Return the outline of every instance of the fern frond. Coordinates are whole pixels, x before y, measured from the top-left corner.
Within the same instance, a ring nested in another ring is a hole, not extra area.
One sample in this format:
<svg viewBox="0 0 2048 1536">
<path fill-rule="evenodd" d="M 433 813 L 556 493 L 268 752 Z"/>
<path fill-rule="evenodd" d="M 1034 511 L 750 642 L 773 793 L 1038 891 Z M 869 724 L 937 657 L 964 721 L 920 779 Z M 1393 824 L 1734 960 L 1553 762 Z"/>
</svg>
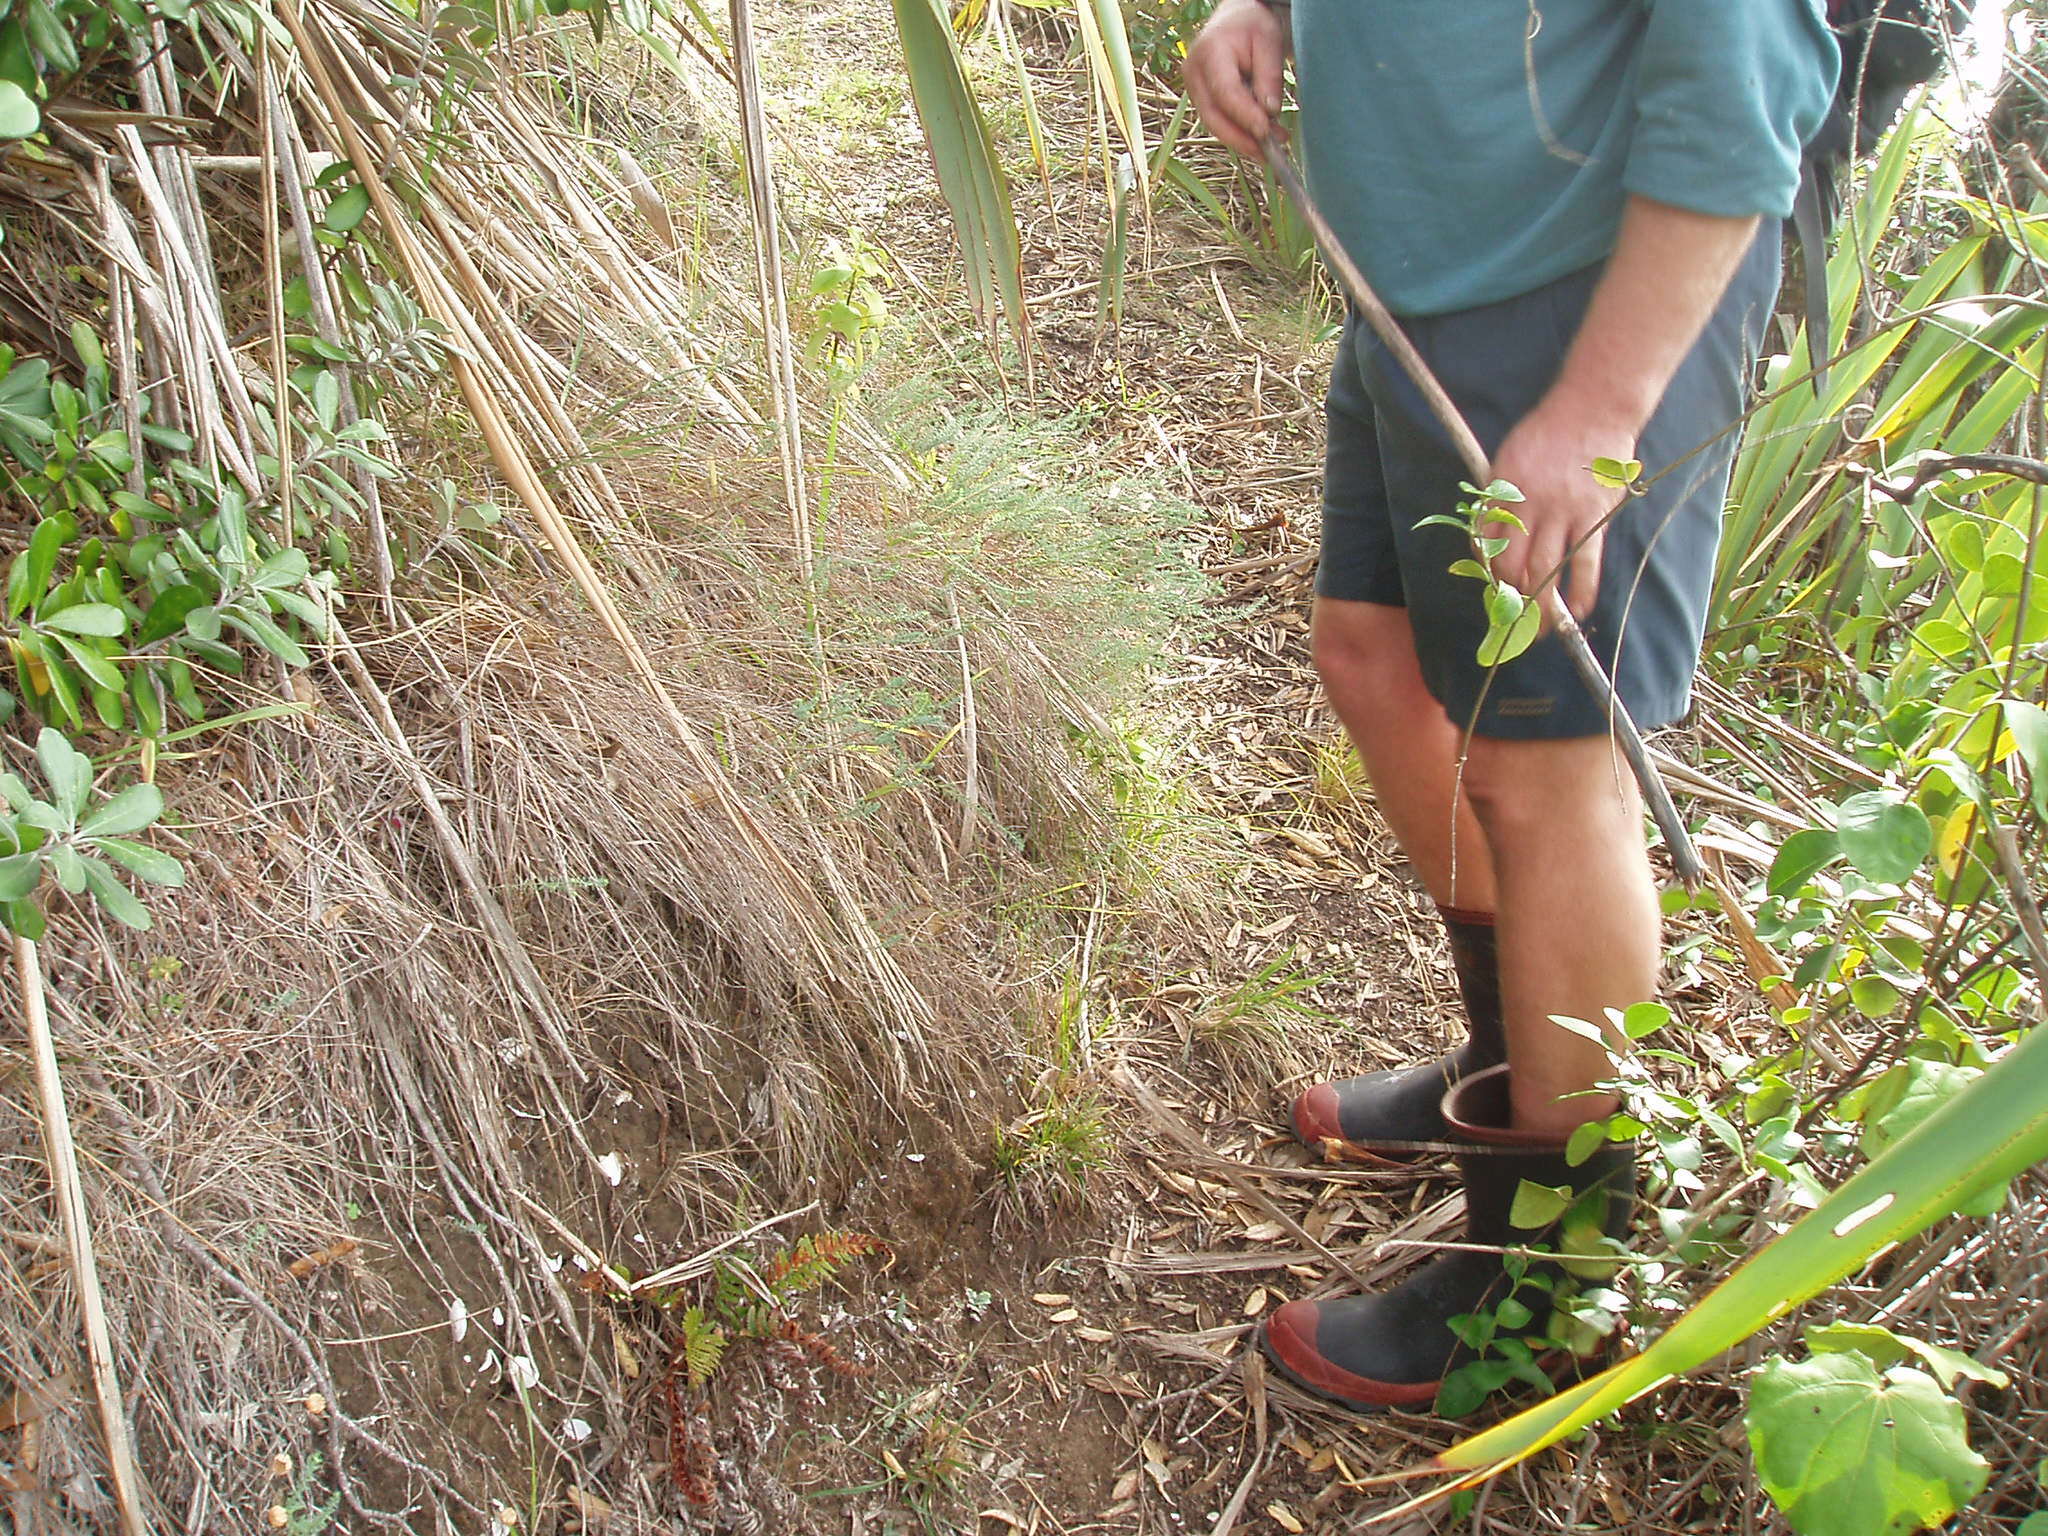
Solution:
<svg viewBox="0 0 2048 1536">
<path fill-rule="evenodd" d="M 682 1322 L 682 1338 L 678 1353 L 685 1374 L 693 1392 L 701 1393 L 721 1362 L 729 1343 L 729 1336 L 722 1327 L 710 1321 L 701 1307 L 693 1306 L 684 1311 Z"/>
<path fill-rule="evenodd" d="M 850 1231 L 805 1235 L 764 1267 L 761 1278 L 776 1298 L 785 1300 L 819 1287 L 857 1258 L 886 1250 L 886 1244 L 870 1234 Z"/>
</svg>

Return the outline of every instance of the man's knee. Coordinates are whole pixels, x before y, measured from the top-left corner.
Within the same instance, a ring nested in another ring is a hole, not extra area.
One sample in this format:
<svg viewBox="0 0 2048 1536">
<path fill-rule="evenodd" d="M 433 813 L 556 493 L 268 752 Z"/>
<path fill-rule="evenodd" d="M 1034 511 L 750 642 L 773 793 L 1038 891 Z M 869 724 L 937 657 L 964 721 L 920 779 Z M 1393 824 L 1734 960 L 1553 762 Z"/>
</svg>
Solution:
<svg viewBox="0 0 2048 1536">
<path fill-rule="evenodd" d="M 1405 610 L 1384 605 L 1320 598 L 1316 602 L 1311 630 L 1311 656 L 1319 676 L 1332 691 L 1385 696 L 1409 692 L 1421 686 L 1412 635 Z"/>
<path fill-rule="evenodd" d="M 1590 828 L 1629 834 L 1641 821 L 1628 771 L 1606 737 L 1524 741 L 1475 736 L 1469 740 L 1461 786 L 1490 842 L 1497 844 L 1544 840 L 1565 827 L 1582 836 Z"/>
</svg>

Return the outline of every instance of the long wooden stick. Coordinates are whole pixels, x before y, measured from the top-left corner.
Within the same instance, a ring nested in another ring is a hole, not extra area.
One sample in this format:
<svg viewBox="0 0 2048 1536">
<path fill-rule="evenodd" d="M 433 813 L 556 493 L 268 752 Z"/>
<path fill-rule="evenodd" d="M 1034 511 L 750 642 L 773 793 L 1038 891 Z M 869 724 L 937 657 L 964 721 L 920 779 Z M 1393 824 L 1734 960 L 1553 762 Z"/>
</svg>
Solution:
<svg viewBox="0 0 2048 1536">
<path fill-rule="evenodd" d="M 1485 486 L 1494 479 L 1488 457 L 1464 416 L 1354 263 L 1310 197 L 1284 146 L 1270 134 L 1263 142 L 1265 161 L 1307 222 L 1354 305 L 1408 375 L 1445 431 L 1476 485 Z M 1587 688 L 1604 704 L 1615 736 L 1668 847 L 1677 874 L 1689 890 L 1697 889 L 1706 872 L 1666 785 L 1651 761 L 1642 736 L 1553 582 L 1541 595 L 1545 610 Z"/>
<path fill-rule="evenodd" d="M 27 1038 L 33 1062 L 51 1184 L 62 1216 L 69 1259 L 79 1299 L 83 1334 L 106 1446 L 110 1474 L 125 1536 L 145 1536 L 148 1528 L 142 1511 L 141 1490 L 99 1282 L 89 1220 L 47 1009 L 43 975 L 37 945 L 17 935 L 13 945 Z"/>
</svg>

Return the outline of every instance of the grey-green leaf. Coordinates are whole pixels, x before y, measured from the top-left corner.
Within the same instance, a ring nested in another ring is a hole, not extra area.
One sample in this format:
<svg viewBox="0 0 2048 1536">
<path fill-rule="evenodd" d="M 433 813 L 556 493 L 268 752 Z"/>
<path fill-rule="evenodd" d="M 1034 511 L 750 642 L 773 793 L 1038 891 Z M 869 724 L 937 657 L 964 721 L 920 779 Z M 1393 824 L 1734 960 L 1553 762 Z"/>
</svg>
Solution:
<svg viewBox="0 0 2048 1536">
<path fill-rule="evenodd" d="M 51 790 L 54 807 L 73 823 L 84 809 L 92 780 L 92 770 L 89 760 L 75 749 L 61 732 L 46 726 L 39 734 L 36 751 L 39 762 Z"/>
<path fill-rule="evenodd" d="M 162 793 L 154 784 L 138 783 L 112 797 L 81 821 L 78 832 L 84 837 L 124 836 L 147 828 L 162 814 L 164 803 Z"/>
<path fill-rule="evenodd" d="M 138 877 L 150 883 L 173 888 L 182 887 L 187 879 L 184 867 L 176 858 L 143 844 L 120 838 L 105 838 L 94 843 L 96 851 Z"/>
<path fill-rule="evenodd" d="M 30 895 L 40 881 L 42 858 L 41 853 L 31 852 L 12 855 L 0 859 L 0 903 L 13 903 Z"/>
<path fill-rule="evenodd" d="M 81 860 L 85 881 L 100 906 L 111 916 L 126 926 L 139 930 L 148 930 L 152 925 L 151 915 L 140 900 L 122 884 L 108 865 L 96 859 L 86 858 Z"/>
<path fill-rule="evenodd" d="M 86 887 L 85 860 L 69 843 L 53 843 L 45 850 L 49 865 L 60 887 L 70 894 L 80 894 Z"/>
</svg>

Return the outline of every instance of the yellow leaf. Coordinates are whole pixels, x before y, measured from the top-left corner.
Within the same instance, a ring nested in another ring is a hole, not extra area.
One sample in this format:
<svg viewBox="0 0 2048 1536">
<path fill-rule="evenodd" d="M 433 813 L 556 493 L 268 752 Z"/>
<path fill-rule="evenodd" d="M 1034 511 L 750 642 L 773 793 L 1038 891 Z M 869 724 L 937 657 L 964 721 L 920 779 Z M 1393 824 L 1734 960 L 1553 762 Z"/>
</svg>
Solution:
<svg viewBox="0 0 2048 1536">
<path fill-rule="evenodd" d="M 1967 802 L 1958 807 L 1942 822 L 1937 831 L 1936 852 L 1941 868 L 1951 880 L 1961 872 L 1968 842 L 1974 828 L 1977 807 Z"/>
</svg>

